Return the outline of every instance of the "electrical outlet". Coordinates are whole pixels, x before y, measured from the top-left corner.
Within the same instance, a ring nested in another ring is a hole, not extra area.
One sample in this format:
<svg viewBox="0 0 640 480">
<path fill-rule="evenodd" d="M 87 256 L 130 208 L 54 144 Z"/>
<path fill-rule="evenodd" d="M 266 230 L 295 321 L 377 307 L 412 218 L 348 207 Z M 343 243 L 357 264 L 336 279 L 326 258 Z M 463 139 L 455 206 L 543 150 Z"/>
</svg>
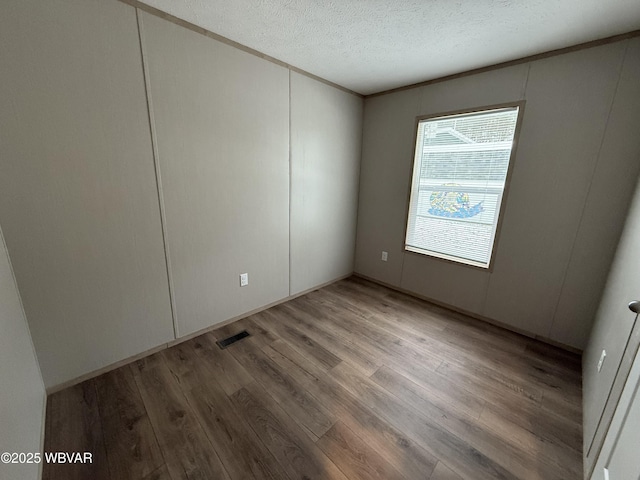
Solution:
<svg viewBox="0 0 640 480">
<path fill-rule="evenodd" d="M 381 258 L 381 260 L 386 262 L 388 259 L 388 252 L 384 251 L 382 251 Z"/>
<path fill-rule="evenodd" d="M 597 371 L 600 372 L 601 370 L 606 357 L 606 351 L 604 350 L 603 349 L 597 366 Z"/>
<path fill-rule="evenodd" d="M 241 274 L 240 275 L 240 286 L 243 287 L 248 285 L 249 283 L 248 273 L 243 273 Z"/>
</svg>

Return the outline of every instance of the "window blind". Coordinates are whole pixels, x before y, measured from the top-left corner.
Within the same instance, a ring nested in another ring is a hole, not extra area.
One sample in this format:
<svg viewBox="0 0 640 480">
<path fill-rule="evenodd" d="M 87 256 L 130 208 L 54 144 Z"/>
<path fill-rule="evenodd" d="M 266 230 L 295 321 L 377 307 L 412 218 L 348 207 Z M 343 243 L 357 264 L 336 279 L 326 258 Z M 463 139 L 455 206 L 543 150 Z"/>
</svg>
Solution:
<svg viewBox="0 0 640 480">
<path fill-rule="evenodd" d="M 478 266 L 489 267 L 513 144 L 519 108 L 515 106 L 464 114 L 438 117 L 419 121 L 417 131 L 414 166 L 405 246 L 407 250 L 428 254 Z"/>
</svg>

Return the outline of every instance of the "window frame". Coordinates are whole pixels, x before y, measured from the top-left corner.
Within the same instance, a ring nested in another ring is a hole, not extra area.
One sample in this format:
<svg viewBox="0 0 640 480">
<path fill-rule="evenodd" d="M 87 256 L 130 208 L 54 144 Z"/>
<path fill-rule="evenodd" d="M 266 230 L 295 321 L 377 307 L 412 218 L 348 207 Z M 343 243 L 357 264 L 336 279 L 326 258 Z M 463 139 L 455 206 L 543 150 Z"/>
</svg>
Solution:
<svg viewBox="0 0 640 480">
<path fill-rule="evenodd" d="M 402 253 L 425 257 L 461 266 L 468 267 L 491 273 L 495 264 L 495 258 L 498 248 L 510 186 L 513 170 L 515 163 L 521 128 L 523 120 L 526 100 L 519 100 L 498 104 L 486 105 L 470 108 L 422 115 L 415 117 L 415 121 L 412 139 L 414 144 L 411 166 L 409 173 L 408 188 L 406 202 L 404 235 L 402 241 Z M 500 207 L 488 265 L 482 265 L 478 262 L 435 252 L 419 251 L 414 247 L 407 247 L 407 236 L 413 187 L 413 179 L 416 161 L 417 140 L 421 121 L 443 117 L 476 113 L 514 107 L 518 107 L 518 112 L 514 134 Z"/>
</svg>

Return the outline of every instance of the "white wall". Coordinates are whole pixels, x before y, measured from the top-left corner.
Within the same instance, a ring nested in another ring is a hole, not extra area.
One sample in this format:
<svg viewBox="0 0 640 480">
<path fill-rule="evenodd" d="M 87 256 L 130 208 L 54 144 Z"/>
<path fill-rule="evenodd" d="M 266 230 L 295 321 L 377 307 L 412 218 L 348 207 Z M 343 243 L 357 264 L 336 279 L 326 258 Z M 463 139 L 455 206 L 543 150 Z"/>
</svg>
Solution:
<svg viewBox="0 0 640 480">
<path fill-rule="evenodd" d="M 16 285 L 3 237 L 0 230 L 0 386 L 0 441 L 0 452 L 41 452 L 44 417 L 45 391 L 27 324 Z M 0 477 L 4 480 L 20 480 L 39 477 L 40 466 L 36 464 L 0 464 Z"/>
<path fill-rule="evenodd" d="M 295 294 L 352 273 L 354 265 L 359 173 L 361 149 L 363 103 L 361 99 L 292 71 L 291 76 L 291 294 Z"/>
<path fill-rule="evenodd" d="M 640 165 L 632 147 L 637 145 L 636 135 L 619 135 L 617 131 L 628 117 L 617 105 L 637 103 L 637 95 L 628 88 L 621 76 L 622 66 L 634 60 L 629 40 L 372 98 L 366 98 L 355 272 L 529 333 L 583 349 L 622 225 L 627 206 Z M 402 251 L 414 141 L 416 116 L 515 101 L 526 100 L 509 193 L 492 272 Z M 389 251 L 389 262 L 380 262 L 380 251 Z"/>
<path fill-rule="evenodd" d="M 164 215 L 179 337 L 290 296 L 290 270 L 297 273 L 296 288 L 311 288 L 352 271 L 358 164 L 362 99 L 312 80 L 297 80 L 292 91 L 288 69 L 140 11 L 142 52 L 135 8 L 114 0 L 9 0 L 0 19 L 0 63 L 4 66 L 0 89 L 0 216 L 46 386 L 51 388 L 175 339 L 161 211 Z M 327 241 L 320 265 L 313 250 L 290 252 L 289 238 L 299 241 Z M 319 129 L 304 123 L 304 105 L 320 109 Z M 306 212 L 321 217 L 320 231 L 310 240 Z M 304 151 L 290 159 L 290 137 L 295 130 L 296 145 Z M 249 272 L 250 286 L 240 289 L 238 274 Z M 299 113 L 291 128 L 290 102 Z M 329 177 L 335 176 L 334 188 L 324 191 Z M 336 199 L 344 199 L 343 209 L 336 215 Z M 149 115 L 145 78 L 152 107 Z M 311 204 L 303 193 L 314 192 Z M 156 165 L 162 182 L 158 188 Z M 153 138 L 158 148 L 154 158 Z"/>
</svg>

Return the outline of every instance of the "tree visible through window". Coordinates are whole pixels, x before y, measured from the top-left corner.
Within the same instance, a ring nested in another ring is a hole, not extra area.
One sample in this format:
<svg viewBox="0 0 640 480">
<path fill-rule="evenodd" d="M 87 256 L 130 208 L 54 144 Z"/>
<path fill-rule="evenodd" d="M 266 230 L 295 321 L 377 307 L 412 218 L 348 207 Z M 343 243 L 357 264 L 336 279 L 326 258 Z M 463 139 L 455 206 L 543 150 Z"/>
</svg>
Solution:
<svg viewBox="0 0 640 480">
<path fill-rule="evenodd" d="M 490 264 L 513 146 L 520 106 L 509 106 L 466 113 L 420 119 L 418 123 L 412 184 L 405 244 L 407 250 L 483 267 Z"/>
</svg>

